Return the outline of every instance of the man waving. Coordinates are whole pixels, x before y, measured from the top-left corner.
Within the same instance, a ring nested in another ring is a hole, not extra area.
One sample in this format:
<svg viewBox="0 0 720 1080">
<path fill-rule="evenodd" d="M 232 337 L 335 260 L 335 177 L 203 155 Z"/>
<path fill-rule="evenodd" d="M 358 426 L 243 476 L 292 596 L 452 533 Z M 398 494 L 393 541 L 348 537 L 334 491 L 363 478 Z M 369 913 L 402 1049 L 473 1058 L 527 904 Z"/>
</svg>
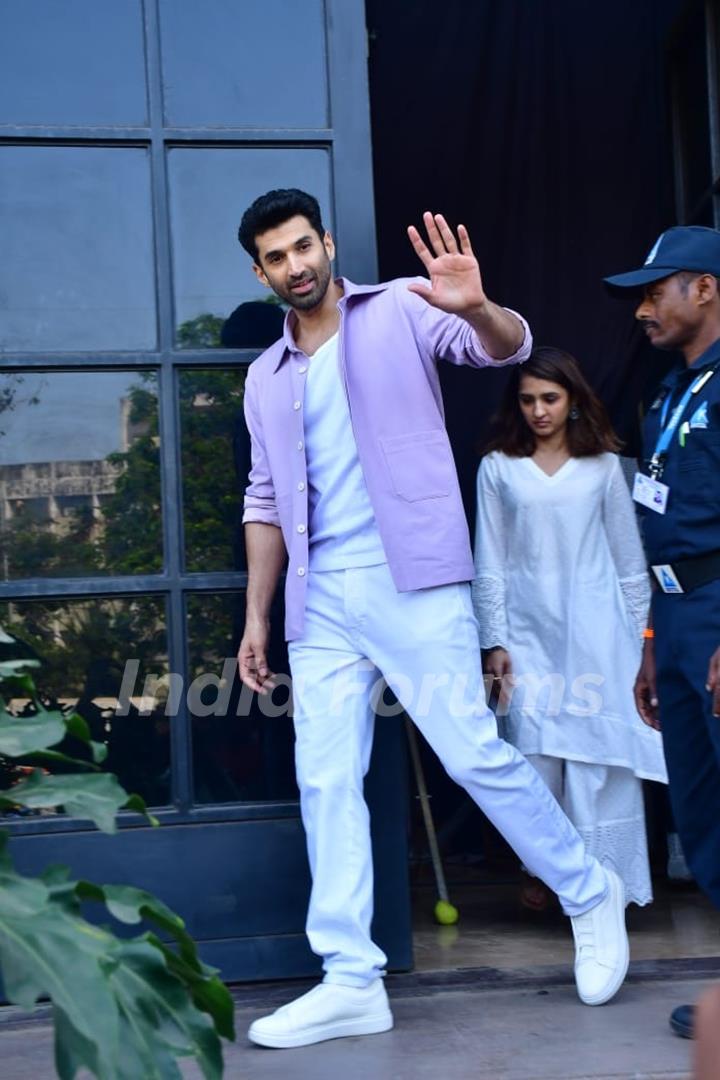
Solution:
<svg viewBox="0 0 720 1080">
<path fill-rule="evenodd" d="M 427 244 L 413 226 L 408 235 L 430 278 L 361 286 L 331 275 L 334 246 L 313 197 L 293 188 L 263 194 L 247 209 L 238 232 L 259 279 L 290 306 L 283 337 L 250 366 L 245 393 L 246 417 L 252 440 L 253 460 L 244 513 L 248 559 L 247 622 L 239 653 L 240 676 L 253 690 L 266 693 L 273 679 L 266 662 L 269 605 L 287 557 L 286 627 L 293 684 L 297 776 L 313 881 L 307 921 L 309 944 L 323 960 L 324 981 L 313 990 L 250 1026 L 249 1038 L 262 1045 L 281 1048 L 390 1029 L 393 1023 L 382 979 L 386 958 L 371 938 L 373 882 L 369 820 L 362 790 L 373 738 L 373 695 L 382 676 L 447 768 L 511 844 L 529 870 L 557 893 L 574 926 L 578 993 L 586 1004 L 602 1004 L 619 989 L 628 967 L 623 891 L 617 877 L 586 855 L 581 840 L 535 771 L 516 750 L 498 737 L 495 720 L 486 705 L 469 583 L 473 570 L 468 530 L 444 419 L 437 360 L 478 367 L 523 362 L 531 348 L 531 336 L 523 318 L 487 299 L 466 228 L 453 232 L 441 215 L 424 214 Z M 461 678 L 465 701 L 459 705 L 456 680 Z"/>
</svg>

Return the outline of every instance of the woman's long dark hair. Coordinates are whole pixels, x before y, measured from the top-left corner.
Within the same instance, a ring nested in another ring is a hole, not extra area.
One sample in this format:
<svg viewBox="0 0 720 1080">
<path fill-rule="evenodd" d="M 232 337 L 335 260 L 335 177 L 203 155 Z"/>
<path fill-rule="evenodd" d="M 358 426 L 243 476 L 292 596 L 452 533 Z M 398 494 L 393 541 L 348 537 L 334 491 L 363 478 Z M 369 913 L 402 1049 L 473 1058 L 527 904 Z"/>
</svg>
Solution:
<svg viewBox="0 0 720 1080">
<path fill-rule="evenodd" d="M 493 434 L 483 453 L 497 450 L 514 457 L 532 456 L 536 447 L 535 436 L 523 417 L 519 404 L 520 381 L 526 375 L 558 384 L 567 391 L 571 404 L 578 412 L 577 419 L 568 419 L 567 428 L 568 449 L 572 457 L 594 456 L 604 452 L 617 452 L 622 445 L 611 425 L 604 407 L 583 376 L 575 359 L 565 351 L 550 346 L 539 346 L 533 350 L 525 363 L 514 367 L 498 412 L 492 419 Z"/>
</svg>

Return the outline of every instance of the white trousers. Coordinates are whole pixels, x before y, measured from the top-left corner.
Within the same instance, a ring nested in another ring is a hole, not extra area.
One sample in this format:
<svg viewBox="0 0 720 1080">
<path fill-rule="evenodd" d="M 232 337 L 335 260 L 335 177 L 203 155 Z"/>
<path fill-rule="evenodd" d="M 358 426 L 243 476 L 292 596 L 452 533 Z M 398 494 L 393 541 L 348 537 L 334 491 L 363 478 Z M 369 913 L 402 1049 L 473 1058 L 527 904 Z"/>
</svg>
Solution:
<svg viewBox="0 0 720 1080">
<path fill-rule="evenodd" d="M 652 902 L 652 889 L 647 840 L 642 783 L 631 770 L 615 766 L 575 761 L 544 755 L 528 755 L 527 759 L 538 772 L 582 838 L 586 848 L 601 864 L 611 866 L 625 884 L 626 905 L 633 902 L 641 906 Z"/>
<path fill-rule="evenodd" d="M 363 987 L 382 973 L 387 959 L 371 938 L 373 879 L 369 818 L 362 783 L 368 768 L 374 729 L 373 692 L 384 678 L 438 756 L 450 776 L 465 789 L 533 873 L 558 895 L 566 915 L 582 914 L 594 906 L 606 895 L 606 877 L 598 862 L 587 854 L 580 837 L 538 775 L 516 749 L 498 737 L 494 714 L 486 707 L 477 630 L 467 583 L 405 593 L 396 591 L 386 564 L 376 566 L 309 574 L 304 637 L 290 642 L 289 653 L 293 685 L 297 777 L 313 882 L 306 927 L 312 950 L 323 958 L 325 981 Z"/>
</svg>

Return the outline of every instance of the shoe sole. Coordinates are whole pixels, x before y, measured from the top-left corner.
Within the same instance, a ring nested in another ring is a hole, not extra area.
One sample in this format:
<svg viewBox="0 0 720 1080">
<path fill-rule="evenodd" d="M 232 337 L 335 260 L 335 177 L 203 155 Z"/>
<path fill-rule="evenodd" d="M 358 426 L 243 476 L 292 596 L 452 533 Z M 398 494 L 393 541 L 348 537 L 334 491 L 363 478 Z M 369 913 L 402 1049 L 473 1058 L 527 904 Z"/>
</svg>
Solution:
<svg viewBox="0 0 720 1080">
<path fill-rule="evenodd" d="M 392 1029 L 394 1023 L 392 1013 L 388 1011 L 378 1015 L 347 1020 L 311 1027 L 295 1034 L 275 1035 L 254 1031 L 252 1025 L 248 1033 L 249 1040 L 257 1045 L 274 1049 L 294 1048 L 338 1038 L 369 1035 L 382 1033 Z"/>
<path fill-rule="evenodd" d="M 682 1038 L 691 1040 L 694 1039 L 694 1030 L 692 1026 L 678 1022 L 671 1017 L 669 1020 L 669 1025 L 674 1034 Z"/>
<path fill-rule="evenodd" d="M 618 970 L 615 978 L 602 994 L 591 997 L 583 997 L 578 990 L 578 995 L 583 1004 L 590 1006 L 600 1006 L 610 1001 L 620 989 L 625 979 L 629 966 L 629 943 L 627 933 L 624 924 L 624 889 L 618 877 L 614 876 L 610 880 L 610 886 L 614 893 L 613 900 L 620 911 L 620 918 L 623 924 L 624 935 L 623 940 L 623 952 Z"/>
</svg>

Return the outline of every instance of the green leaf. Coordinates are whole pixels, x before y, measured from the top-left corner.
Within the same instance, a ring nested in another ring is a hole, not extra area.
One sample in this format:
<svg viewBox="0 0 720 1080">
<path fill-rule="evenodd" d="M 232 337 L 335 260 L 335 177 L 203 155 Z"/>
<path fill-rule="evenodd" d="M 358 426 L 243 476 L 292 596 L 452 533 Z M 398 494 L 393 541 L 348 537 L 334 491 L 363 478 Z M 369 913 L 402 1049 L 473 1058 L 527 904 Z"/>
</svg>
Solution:
<svg viewBox="0 0 720 1080">
<path fill-rule="evenodd" d="M 66 867 L 49 866 L 40 878 L 25 878 L 13 868 L 8 852 L 8 832 L 0 829 L 0 969 L 8 999 L 28 1009 L 44 994 L 53 1002 L 56 1071 L 61 1080 L 74 1080 L 79 1072 L 89 1071 L 100 1080 L 182 1080 L 176 1058 L 194 1056 L 206 1080 L 222 1080 L 223 1066 L 220 1032 L 234 1038 L 232 999 L 214 970 L 203 964 L 181 918 L 150 893 L 127 886 L 100 886 L 70 880 Z M 21 805 L 33 809 L 63 808 L 70 814 L 89 819 L 106 832 L 115 831 L 117 812 L 123 807 L 143 814 L 153 824 L 158 824 L 139 796 L 126 794 L 114 775 L 97 772 L 50 776 L 38 769 L 0 796 L 0 807 Z M 96 762 L 105 755 L 105 746 L 91 741 L 87 724 L 81 717 L 43 709 L 31 679 L 18 680 L 8 666 L 0 672 L 1 692 L 8 693 L 8 682 L 33 699 L 37 714 L 20 718 L 11 715 L 0 700 L 0 754 L 96 769 L 93 765 L 48 748 L 70 734 L 91 746 Z M 103 902 L 108 912 L 127 924 L 151 922 L 173 940 L 172 946 L 150 932 L 126 942 L 84 920 L 81 910 L 82 899 Z"/>
<path fill-rule="evenodd" d="M 38 914 L 47 903 L 49 895 L 48 890 L 44 883 L 40 881 L 20 877 L 11 867 L 8 861 L 4 861 L 0 868 L 0 919 L 4 916 L 32 916 Z"/>
<path fill-rule="evenodd" d="M 70 913 L 62 906 L 51 901 L 44 883 L 23 877 L 6 865 L 3 875 L 2 890 L 7 902 L 0 912 L 0 965 L 7 994 L 10 1000 L 27 1008 L 31 1007 L 41 994 L 48 994 L 88 1039 L 106 1039 L 110 1048 L 117 1040 L 118 1022 L 110 991 L 100 969 L 99 959 L 113 940 L 110 935 Z"/>
<path fill-rule="evenodd" d="M 151 932 L 143 938 L 162 952 L 169 970 L 189 987 L 196 1007 L 211 1015 L 219 1033 L 230 1040 L 235 1038 L 233 1001 L 227 988 L 217 976 L 217 970 L 206 965 L 199 959 L 195 942 L 187 932 L 183 920 L 160 900 L 146 891 L 129 886 L 117 885 L 100 886 L 86 881 L 78 881 L 76 888 L 79 899 L 104 902 L 111 914 L 121 922 L 131 925 L 145 921 L 161 929 L 179 945 L 179 954 Z"/>
<path fill-rule="evenodd" d="M 161 954 L 146 941 L 131 941 L 116 948 L 117 965 L 110 974 L 110 980 L 125 1020 L 125 1030 L 135 1035 L 135 1047 L 144 1051 L 142 1071 L 121 1074 L 129 1080 L 137 1080 L 138 1075 L 151 1080 L 174 1080 L 181 1075 L 173 1059 L 177 1056 L 194 1056 L 206 1080 L 220 1080 L 223 1073 L 222 1048 L 218 1037 L 209 1019 L 195 1008 L 182 984 L 168 971 Z"/>
<path fill-rule="evenodd" d="M 63 807 L 69 815 L 91 820 L 102 831 L 112 833 L 116 831 L 116 816 L 118 811 L 128 801 L 128 796 L 113 774 L 106 774 L 46 776 L 39 770 L 35 770 L 28 779 L 20 782 L 13 787 L 6 797 L 0 799 L 0 805 L 21 805 L 31 809 L 42 809 Z"/>
<path fill-rule="evenodd" d="M 108 749 L 105 744 L 96 741 L 90 740 L 88 744 L 92 752 L 93 760 L 97 765 L 101 764 L 106 760 L 108 753 Z"/>
<path fill-rule="evenodd" d="M 41 665 L 39 660 L 21 658 L 13 660 L 5 660 L 0 663 L 0 680 L 4 684 L 6 680 L 15 676 L 24 669 L 29 668 L 39 668 Z"/>
<path fill-rule="evenodd" d="M 85 760 L 72 757 L 59 751 L 51 750 L 39 750 L 23 756 L 22 761 L 40 765 L 45 764 L 50 765 L 54 764 L 71 765 L 76 768 L 95 772 L 99 771 L 99 767 L 95 763 Z"/>
<path fill-rule="evenodd" d="M 91 735 L 89 727 L 85 719 L 79 713 L 73 712 L 68 714 L 64 717 L 67 733 L 87 744 L 91 742 Z"/>
<path fill-rule="evenodd" d="M 42 881 L 24 878 L 12 869 L 0 835 L 0 894 L 12 896 L 4 908 L 0 907 L 0 963 L 9 1000 L 28 1008 L 44 993 L 53 1000 L 56 1047 L 56 1069 L 61 1080 L 72 1080 L 85 1068 L 101 1080 L 180 1080 L 176 1057 L 194 1056 L 206 1080 L 221 1080 L 223 1073 L 222 1049 L 217 1029 L 206 1014 L 214 1015 L 227 989 L 196 958 L 194 962 L 177 956 L 165 944 L 149 940 L 148 935 L 122 942 L 110 933 L 89 924 L 75 912 L 80 899 L 102 899 L 107 893 L 112 911 L 131 923 L 150 912 L 182 938 L 186 934 L 181 919 L 149 893 L 123 886 L 98 887 L 85 882 L 71 883 L 64 868 L 48 869 Z M 194 1003 L 196 998 L 210 1006 L 201 1011 Z M 186 955 L 196 954 L 192 941 Z"/>
<path fill-rule="evenodd" d="M 0 707 L 0 754 L 13 758 L 21 757 L 38 750 L 44 750 L 62 741 L 65 735 L 65 725 L 61 713 L 43 712 L 31 717 L 16 717 Z"/>
<path fill-rule="evenodd" d="M 60 1080 L 74 1080 L 78 1072 L 85 1067 L 96 1076 L 100 1076 L 102 1067 L 101 1047 L 85 1036 L 77 1029 L 62 1008 L 53 1003 L 53 1016 L 55 1040 L 55 1061 L 57 1074 Z"/>
<path fill-rule="evenodd" d="M 68 734 L 87 744 L 91 749 L 94 761 L 99 764 L 103 762 L 107 756 L 107 748 L 105 744 L 98 742 L 92 740 L 89 727 L 85 719 L 79 713 L 73 712 L 64 716 L 64 720 Z"/>
<path fill-rule="evenodd" d="M 202 975 L 180 955 L 176 953 L 154 934 L 149 934 L 145 936 L 149 942 L 163 953 L 168 969 L 190 989 L 193 1001 L 197 1008 L 211 1016 L 219 1034 L 231 1041 L 235 1041 L 234 1008 L 232 998 L 228 989 L 217 974 L 203 966 L 206 973 Z"/>
<path fill-rule="evenodd" d="M 148 823 L 154 827 L 159 827 L 160 823 L 159 819 L 150 813 L 147 809 L 144 799 L 139 794 L 131 794 L 125 803 L 123 809 L 139 813 L 144 816 Z"/>
<path fill-rule="evenodd" d="M 3 693 L 6 698 L 13 696 L 23 695 L 35 700 L 37 693 L 33 678 L 28 674 L 16 674 L 18 673 L 3 678 Z"/>
</svg>

